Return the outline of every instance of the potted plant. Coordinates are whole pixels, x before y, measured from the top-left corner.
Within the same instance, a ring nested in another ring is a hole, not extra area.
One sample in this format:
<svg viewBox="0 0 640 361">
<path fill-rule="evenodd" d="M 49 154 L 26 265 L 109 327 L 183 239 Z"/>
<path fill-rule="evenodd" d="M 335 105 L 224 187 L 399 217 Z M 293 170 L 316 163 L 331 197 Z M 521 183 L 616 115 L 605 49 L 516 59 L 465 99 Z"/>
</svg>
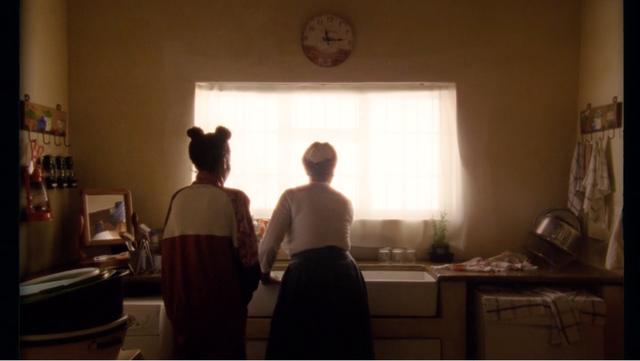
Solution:
<svg viewBox="0 0 640 361">
<path fill-rule="evenodd" d="M 453 253 L 450 252 L 448 241 L 446 237 L 447 227 L 447 215 L 445 211 L 440 214 L 440 219 L 434 221 L 433 226 L 434 230 L 433 235 L 433 242 L 429 251 L 429 260 L 433 262 L 446 263 L 453 261 Z"/>
</svg>

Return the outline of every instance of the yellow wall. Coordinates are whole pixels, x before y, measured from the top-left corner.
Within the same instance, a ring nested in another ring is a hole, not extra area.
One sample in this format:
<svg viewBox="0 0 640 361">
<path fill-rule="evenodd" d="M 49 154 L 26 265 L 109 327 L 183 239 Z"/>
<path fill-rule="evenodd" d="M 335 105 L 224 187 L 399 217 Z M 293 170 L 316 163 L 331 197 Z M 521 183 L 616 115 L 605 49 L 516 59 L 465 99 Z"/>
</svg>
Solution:
<svg viewBox="0 0 640 361">
<path fill-rule="evenodd" d="M 68 0 L 70 122 L 71 136 L 81 185 L 93 187 L 125 187 L 132 191 L 134 209 L 140 213 L 141 221 L 153 227 L 161 227 L 172 192 L 190 182 L 190 168 L 185 131 L 193 122 L 194 83 L 200 81 L 273 81 L 286 82 L 413 81 L 456 82 L 458 93 L 459 135 L 465 187 L 465 231 L 454 242 L 465 250 L 459 256 L 492 256 L 506 249 L 518 250 L 526 238 L 536 216 L 548 207 L 565 206 L 571 154 L 576 137 L 575 127 L 578 72 L 580 2 L 576 1 L 536 0 L 380 1 L 358 0 L 296 1 L 196 0 L 184 1 L 162 0 Z M 319 68 L 307 60 L 300 49 L 301 28 L 309 18 L 327 10 L 352 21 L 356 38 L 352 57 L 336 68 Z"/>
<path fill-rule="evenodd" d="M 21 0 L 20 35 L 20 94 L 29 94 L 31 102 L 52 107 L 60 104 L 67 110 L 69 97 L 68 90 L 67 0 Z M 78 214 L 79 198 L 77 189 L 48 190 L 53 220 L 40 222 L 20 223 L 19 227 L 20 243 L 20 276 L 24 277 L 54 267 L 59 266 L 74 259 L 73 245 L 74 223 L 70 216 Z M 68 149 L 63 146 L 55 146 L 53 143 L 45 146 L 44 154 L 64 155 L 70 154 Z M 30 157 L 26 131 L 21 131 L 21 156 Z M 42 146 L 42 138 L 38 136 L 38 141 Z M 25 195 L 21 193 L 21 203 Z"/>
<path fill-rule="evenodd" d="M 609 104 L 613 96 L 617 96 L 619 101 L 623 102 L 623 40 L 622 0 L 582 0 L 580 26 L 580 43 L 578 99 L 577 110 L 584 110 L 589 102 L 594 106 Z M 618 128 L 615 132 L 615 138 L 609 142 L 608 158 L 611 166 L 613 193 L 606 201 L 610 210 L 610 222 L 612 222 L 616 209 L 623 205 L 623 130 Z M 590 253 L 584 254 L 585 260 L 598 265 L 603 266 L 607 243 L 593 240 L 586 249 Z M 610 233 L 609 229 L 589 223 L 590 236 L 607 241 Z M 600 137 L 604 135 L 600 133 L 591 137 Z M 607 135 L 612 135 L 610 130 Z"/>
</svg>

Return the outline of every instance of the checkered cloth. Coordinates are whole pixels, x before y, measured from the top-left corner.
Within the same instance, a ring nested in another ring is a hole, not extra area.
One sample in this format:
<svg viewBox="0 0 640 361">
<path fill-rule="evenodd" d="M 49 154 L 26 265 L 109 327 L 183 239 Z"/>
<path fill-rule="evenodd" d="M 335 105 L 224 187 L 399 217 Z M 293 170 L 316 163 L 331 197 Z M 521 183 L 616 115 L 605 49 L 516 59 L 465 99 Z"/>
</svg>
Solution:
<svg viewBox="0 0 640 361">
<path fill-rule="evenodd" d="M 538 324 L 546 325 L 550 330 L 550 344 L 556 344 L 564 343 L 571 344 L 579 341 L 579 324 L 581 323 L 603 326 L 606 315 L 606 305 L 602 299 L 582 291 L 564 291 L 545 288 L 537 288 L 528 290 L 505 290 L 485 291 L 482 297 L 482 304 L 486 319 L 497 321 L 504 321 L 520 319 L 527 319 Z"/>
<path fill-rule="evenodd" d="M 606 142 L 604 145 L 597 141 L 593 149 L 586 174 L 584 180 L 585 197 L 583 206 L 584 210 L 589 216 L 590 220 L 603 226 L 608 228 L 608 209 L 604 198 L 612 192 L 609 176 L 609 169 L 606 156 L 603 148 L 606 148 Z"/>
<path fill-rule="evenodd" d="M 454 263 L 435 266 L 430 267 L 434 269 L 442 269 L 456 271 L 490 272 L 523 271 L 536 270 L 538 267 L 530 263 L 528 259 L 525 255 L 508 251 L 505 251 L 498 255 L 484 260 L 482 257 L 476 257 L 461 263 Z"/>
<path fill-rule="evenodd" d="M 571 165 L 569 182 L 568 201 L 567 207 L 575 214 L 578 215 L 583 208 L 584 200 L 584 188 L 583 184 L 586 171 L 585 162 L 585 155 L 586 145 L 581 142 L 577 142 L 575 147 Z"/>
</svg>

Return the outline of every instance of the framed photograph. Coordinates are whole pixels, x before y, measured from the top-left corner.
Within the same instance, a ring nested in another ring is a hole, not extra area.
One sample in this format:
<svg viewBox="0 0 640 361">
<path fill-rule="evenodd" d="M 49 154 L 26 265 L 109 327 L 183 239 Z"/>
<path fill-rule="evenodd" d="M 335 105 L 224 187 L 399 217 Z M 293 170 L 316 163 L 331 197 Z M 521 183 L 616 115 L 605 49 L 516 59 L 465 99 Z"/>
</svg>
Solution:
<svg viewBox="0 0 640 361">
<path fill-rule="evenodd" d="M 84 189 L 82 192 L 84 223 L 84 240 L 85 246 L 95 246 L 123 244 L 124 240 L 121 236 L 122 231 L 133 234 L 133 226 L 131 221 L 132 209 L 131 193 L 125 189 Z"/>
</svg>

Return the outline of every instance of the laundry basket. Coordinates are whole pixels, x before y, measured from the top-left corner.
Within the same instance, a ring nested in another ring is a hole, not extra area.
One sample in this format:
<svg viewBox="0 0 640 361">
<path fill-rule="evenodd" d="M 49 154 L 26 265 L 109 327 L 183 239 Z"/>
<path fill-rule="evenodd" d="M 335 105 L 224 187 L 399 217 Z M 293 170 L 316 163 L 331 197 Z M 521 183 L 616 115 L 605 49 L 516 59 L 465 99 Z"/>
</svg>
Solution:
<svg viewBox="0 0 640 361">
<path fill-rule="evenodd" d="M 475 290 L 476 331 L 476 350 L 478 359 L 604 359 L 604 322 L 606 314 L 606 305 L 601 298 L 583 291 L 550 289 L 546 288 L 514 289 L 504 288 L 487 288 Z"/>
</svg>

